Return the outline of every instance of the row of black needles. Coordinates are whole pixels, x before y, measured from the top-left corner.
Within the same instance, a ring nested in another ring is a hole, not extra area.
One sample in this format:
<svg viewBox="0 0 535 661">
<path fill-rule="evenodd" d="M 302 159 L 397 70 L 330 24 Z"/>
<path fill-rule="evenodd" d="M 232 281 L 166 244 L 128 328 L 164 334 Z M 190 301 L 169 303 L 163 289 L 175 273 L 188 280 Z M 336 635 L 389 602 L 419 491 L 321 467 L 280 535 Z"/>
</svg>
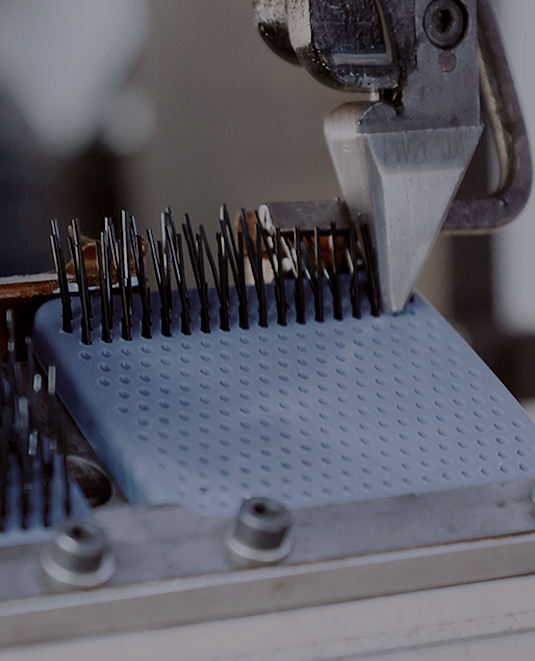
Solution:
<svg viewBox="0 0 535 661">
<path fill-rule="evenodd" d="M 26 530 L 33 525 L 51 526 L 53 513 L 61 519 L 71 513 L 71 493 L 67 470 L 67 453 L 57 410 L 58 402 L 55 392 L 55 368 L 50 366 L 46 381 L 34 367 L 32 344 L 30 337 L 26 339 L 28 358 L 26 364 L 16 361 L 16 351 L 13 312 L 8 310 L 6 316 L 8 331 L 8 361 L 0 364 L 0 533 L 14 529 Z"/>
<path fill-rule="evenodd" d="M 287 281 L 293 279 L 294 319 L 299 324 L 306 323 L 306 287 L 310 288 L 314 298 L 315 321 L 324 322 L 326 313 L 324 282 L 327 282 L 332 298 L 332 313 L 335 319 L 343 319 L 344 303 L 349 292 L 352 317 L 360 318 L 362 291 L 367 294 L 373 315 L 379 315 L 380 303 L 375 257 L 368 227 L 351 222 L 348 227 L 340 229 L 333 223 L 328 229 L 301 230 L 297 228 L 268 232 L 256 216 L 250 224 L 250 214 L 242 210 L 238 223 L 238 231 L 234 232 L 225 205 L 220 211 L 219 230 L 216 234 L 216 250 L 212 252 L 205 228 L 201 225 L 195 234 L 187 214 L 179 233 L 169 207 L 161 216 L 161 238 L 156 241 L 152 229 L 147 229 L 145 242 L 138 231 L 135 218 L 126 212 L 122 213 L 119 239 L 111 219 L 106 218 L 104 229 L 95 243 L 98 281 L 93 289 L 100 297 L 101 339 L 111 343 L 114 324 L 114 291 L 119 293 L 121 316 L 121 338 L 132 340 L 134 293 L 139 296 L 141 309 L 141 336 L 152 338 L 151 298 L 146 269 L 145 252 L 150 252 L 160 303 L 161 334 L 168 337 L 173 334 L 172 311 L 172 280 L 176 282 L 180 304 L 180 332 L 186 335 L 192 334 L 192 307 L 185 273 L 192 272 L 198 294 L 201 332 L 210 333 L 213 323 L 208 278 L 212 279 L 219 303 L 219 327 L 225 331 L 231 330 L 232 306 L 237 304 L 237 320 L 241 328 L 249 328 L 252 303 L 247 273 L 251 272 L 257 301 L 258 325 L 268 327 L 268 299 L 264 271 L 266 259 L 271 269 L 278 325 L 287 326 L 290 306 Z M 81 339 L 84 344 L 92 344 L 92 288 L 89 283 L 79 222 L 74 219 L 68 229 L 68 244 L 81 310 Z M 52 220 L 51 242 L 63 311 L 63 332 L 73 333 L 72 293 L 57 221 Z M 348 292 L 343 291 L 341 275 L 348 272 Z"/>
</svg>

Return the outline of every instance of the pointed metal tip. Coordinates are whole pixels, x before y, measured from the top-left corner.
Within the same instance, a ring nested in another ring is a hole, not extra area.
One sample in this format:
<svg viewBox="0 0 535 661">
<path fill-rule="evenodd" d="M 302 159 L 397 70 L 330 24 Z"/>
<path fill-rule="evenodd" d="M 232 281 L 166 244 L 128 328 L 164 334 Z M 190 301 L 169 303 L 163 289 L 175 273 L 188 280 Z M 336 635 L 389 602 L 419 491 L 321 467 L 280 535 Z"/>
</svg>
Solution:
<svg viewBox="0 0 535 661">
<path fill-rule="evenodd" d="M 363 215 L 373 234 L 383 312 L 398 312 L 403 309 L 414 288 L 418 276 L 425 262 L 481 136 L 482 128 L 481 124 L 416 129 L 404 127 L 401 121 L 399 131 L 389 130 L 387 118 L 368 126 L 360 122 L 367 107 L 360 104 L 346 104 L 330 115 L 325 125 L 326 136 L 339 182 L 353 219 Z"/>
</svg>

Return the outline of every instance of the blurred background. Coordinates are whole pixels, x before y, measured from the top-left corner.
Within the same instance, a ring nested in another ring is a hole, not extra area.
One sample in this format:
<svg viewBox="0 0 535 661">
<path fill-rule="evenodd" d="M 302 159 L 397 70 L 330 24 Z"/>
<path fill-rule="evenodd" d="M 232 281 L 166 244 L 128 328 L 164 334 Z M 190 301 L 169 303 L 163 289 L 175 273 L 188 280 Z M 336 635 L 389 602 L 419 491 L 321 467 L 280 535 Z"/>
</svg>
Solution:
<svg viewBox="0 0 535 661">
<path fill-rule="evenodd" d="M 322 86 L 301 70 L 277 58 L 262 42 L 253 25 L 252 0 L 2 0 L 0 7 L 0 276 L 44 271 L 52 268 L 48 239 L 50 217 L 58 217 L 63 228 L 74 216 L 80 219 L 84 233 L 95 236 L 106 215 L 118 221 L 122 207 L 132 212 L 141 228 L 158 225 L 160 211 L 170 205 L 177 217 L 188 211 L 193 223 L 215 228 L 220 204 L 226 202 L 232 212 L 273 200 L 328 199 L 340 194 L 323 137 L 323 117 L 350 97 Z M 535 261 L 531 256 L 535 243 L 534 202 L 516 222 L 491 237 L 441 237 L 420 280 L 419 289 L 453 322 L 512 390 L 526 402 L 535 399 Z M 529 130 L 535 136 L 535 87 L 533 80 L 535 4 L 530 0 L 494 0 Z"/>
</svg>

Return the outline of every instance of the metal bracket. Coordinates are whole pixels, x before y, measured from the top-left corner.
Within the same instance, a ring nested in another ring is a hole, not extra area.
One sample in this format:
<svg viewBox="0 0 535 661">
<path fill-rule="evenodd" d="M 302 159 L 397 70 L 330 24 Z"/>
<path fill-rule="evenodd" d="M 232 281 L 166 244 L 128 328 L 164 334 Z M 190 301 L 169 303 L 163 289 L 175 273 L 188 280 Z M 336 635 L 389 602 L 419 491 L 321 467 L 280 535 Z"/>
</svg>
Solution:
<svg viewBox="0 0 535 661">
<path fill-rule="evenodd" d="M 277 566 L 238 570 L 228 558 L 223 538 L 230 524 L 229 520 L 202 515 L 182 507 L 112 507 L 95 512 L 94 523 L 105 532 L 117 561 L 117 570 L 105 587 L 56 593 L 39 568 L 39 544 L 0 549 L 0 641 L 7 646 L 211 621 L 457 585 L 535 573 L 535 521 L 533 517 L 533 480 L 523 480 L 420 494 L 293 510 L 292 551 Z"/>
<path fill-rule="evenodd" d="M 478 0 L 479 41 L 480 45 L 479 61 L 482 101 L 486 107 L 499 156 L 501 173 L 499 189 L 487 197 L 476 199 L 455 199 L 450 208 L 442 229 L 449 232 L 470 231 L 488 231 L 506 225 L 521 213 L 529 198 L 532 182 L 532 164 L 527 133 L 515 87 L 507 61 L 497 22 L 493 12 L 486 0 Z"/>
<path fill-rule="evenodd" d="M 503 226 L 512 220 L 522 211 L 529 197 L 532 183 L 532 165 L 527 135 L 518 98 L 507 61 L 497 22 L 488 0 L 477 0 L 477 7 L 479 30 L 479 66 L 482 102 L 486 109 L 499 157 L 501 174 L 498 190 L 485 197 L 470 199 L 454 199 L 447 214 L 442 230 L 448 232 L 464 232 L 487 231 Z M 292 45 L 287 0 L 255 0 L 255 16 L 258 28 L 265 40 L 276 53 L 295 63 L 301 63 L 296 50 Z M 330 218 L 336 217 L 341 227 L 346 224 L 347 212 L 343 202 L 325 201 L 298 204 L 300 211 L 292 225 L 299 226 L 302 221 L 308 226 L 314 226 L 314 216 L 323 217 L 328 205 Z M 283 203 L 268 203 L 274 225 L 285 227 L 284 217 L 296 210 L 293 203 L 286 209 L 282 208 Z M 404 20 L 393 25 L 396 35 L 406 34 L 403 49 L 397 56 L 406 58 L 410 44 L 409 33 L 406 28 L 408 7 L 404 7 Z M 411 58 L 408 63 L 410 71 L 415 65 Z"/>
</svg>

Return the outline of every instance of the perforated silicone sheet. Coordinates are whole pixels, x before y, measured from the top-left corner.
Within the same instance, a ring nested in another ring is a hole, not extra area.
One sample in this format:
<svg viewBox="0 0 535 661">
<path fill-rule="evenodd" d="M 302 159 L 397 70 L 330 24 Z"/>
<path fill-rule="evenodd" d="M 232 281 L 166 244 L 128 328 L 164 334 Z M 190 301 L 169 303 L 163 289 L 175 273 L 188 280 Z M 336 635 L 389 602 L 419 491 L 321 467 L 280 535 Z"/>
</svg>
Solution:
<svg viewBox="0 0 535 661">
<path fill-rule="evenodd" d="M 229 333 L 216 329 L 207 335 L 195 328 L 189 337 L 180 333 L 179 304 L 175 299 L 174 337 L 162 337 L 155 322 L 152 340 L 141 338 L 139 315 L 134 315 L 133 341 L 124 341 L 117 330 L 112 343 L 103 343 L 94 331 L 92 345 L 81 345 L 77 315 L 73 335 L 61 331 L 61 302 L 52 300 L 41 308 L 35 320 L 34 341 L 36 354 L 42 365 L 57 364 L 59 393 L 80 428 L 129 500 L 136 504 L 177 503 L 213 515 L 230 515 L 244 498 L 260 494 L 280 499 L 291 508 L 414 493 L 535 476 L 535 427 L 513 397 L 459 335 L 430 305 L 417 295 L 402 314 L 373 317 L 365 307 L 362 319 L 351 318 L 348 301 L 344 320 L 314 321 L 313 302 L 309 301 L 306 324 L 277 325 L 273 312 L 268 328 L 241 329 L 235 324 Z M 193 319 L 197 299 L 192 295 Z"/>
</svg>

